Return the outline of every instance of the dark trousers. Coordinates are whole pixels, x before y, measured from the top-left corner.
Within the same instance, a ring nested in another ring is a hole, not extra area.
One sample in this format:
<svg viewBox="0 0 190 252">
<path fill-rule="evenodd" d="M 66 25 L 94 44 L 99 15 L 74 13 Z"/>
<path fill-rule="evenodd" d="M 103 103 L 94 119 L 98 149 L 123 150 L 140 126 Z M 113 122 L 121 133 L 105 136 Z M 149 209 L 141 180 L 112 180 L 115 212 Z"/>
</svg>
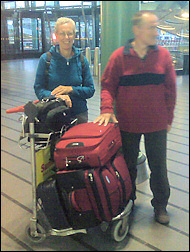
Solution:
<svg viewBox="0 0 190 252">
<path fill-rule="evenodd" d="M 151 201 L 152 206 L 155 208 L 166 207 L 167 205 L 170 194 L 170 188 L 167 175 L 166 156 L 167 130 L 163 130 L 158 132 L 148 133 L 144 133 L 145 145 L 146 154 L 150 170 L 151 171 L 150 176 L 150 187 L 153 194 L 153 198 Z M 121 131 L 122 142 L 122 146 L 124 157 L 128 167 L 132 182 L 133 191 L 132 192 L 131 199 L 136 200 L 136 187 L 135 182 L 137 175 L 137 171 L 136 167 L 139 150 L 139 146 L 142 133 L 130 133 L 123 131 Z"/>
<path fill-rule="evenodd" d="M 88 121 L 88 111 L 81 113 L 76 115 L 77 120 L 76 124 L 87 123 Z"/>
</svg>

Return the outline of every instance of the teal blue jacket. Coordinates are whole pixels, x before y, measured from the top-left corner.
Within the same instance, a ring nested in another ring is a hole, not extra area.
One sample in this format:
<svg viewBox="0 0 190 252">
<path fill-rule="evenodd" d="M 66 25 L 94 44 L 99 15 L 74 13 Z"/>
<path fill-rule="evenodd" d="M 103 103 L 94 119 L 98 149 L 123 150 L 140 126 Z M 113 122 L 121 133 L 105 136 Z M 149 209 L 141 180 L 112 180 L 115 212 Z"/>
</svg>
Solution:
<svg viewBox="0 0 190 252">
<path fill-rule="evenodd" d="M 47 85 L 45 75 L 47 57 L 47 53 L 42 54 L 39 60 L 34 86 L 35 93 L 37 97 L 41 100 L 45 97 L 51 96 L 51 92 L 60 85 L 68 86 L 72 86 L 73 92 L 69 95 L 72 102 L 72 106 L 71 111 L 72 115 L 76 115 L 84 112 L 88 110 L 87 105 L 87 100 L 93 96 L 95 91 L 92 77 L 87 59 L 84 56 L 84 78 L 82 82 L 82 66 L 80 57 L 81 51 L 73 46 L 74 55 L 71 58 L 67 59 L 59 53 L 59 45 L 51 47 L 50 51 L 52 55 L 49 70 L 48 87 Z"/>
</svg>

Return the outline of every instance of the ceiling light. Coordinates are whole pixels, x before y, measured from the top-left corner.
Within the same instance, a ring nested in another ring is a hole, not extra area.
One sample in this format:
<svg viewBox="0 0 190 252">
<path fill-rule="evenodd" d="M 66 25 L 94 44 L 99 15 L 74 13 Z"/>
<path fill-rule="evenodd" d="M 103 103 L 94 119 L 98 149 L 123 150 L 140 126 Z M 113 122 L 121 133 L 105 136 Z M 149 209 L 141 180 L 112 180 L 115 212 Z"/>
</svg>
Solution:
<svg viewBox="0 0 190 252">
<path fill-rule="evenodd" d="M 190 34 L 182 34 L 178 33 L 175 35 L 182 37 L 187 37 L 188 39 L 189 35 Z"/>
<path fill-rule="evenodd" d="M 159 25 L 156 27 L 160 29 L 171 30 L 175 30 L 175 27 L 167 26 L 163 25 Z"/>
<path fill-rule="evenodd" d="M 185 12 L 184 13 L 183 12 L 181 16 L 185 18 L 189 18 L 189 13 Z"/>
<path fill-rule="evenodd" d="M 189 20 L 189 13 L 187 12 L 181 12 L 183 13 L 174 15 L 175 18 L 183 20 Z"/>
</svg>

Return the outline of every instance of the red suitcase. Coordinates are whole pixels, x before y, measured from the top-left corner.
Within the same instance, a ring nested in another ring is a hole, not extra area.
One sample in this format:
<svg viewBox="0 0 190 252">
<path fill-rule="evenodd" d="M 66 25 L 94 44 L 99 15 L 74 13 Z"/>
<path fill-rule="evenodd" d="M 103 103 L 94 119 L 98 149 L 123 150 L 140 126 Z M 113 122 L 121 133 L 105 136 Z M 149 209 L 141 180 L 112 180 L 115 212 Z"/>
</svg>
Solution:
<svg viewBox="0 0 190 252">
<path fill-rule="evenodd" d="M 119 127 L 118 128 L 118 124 L 110 123 L 107 126 L 95 124 L 93 122 L 85 123 L 74 126 L 67 131 L 65 133 L 55 147 L 54 158 L 57 169 L 67 169 L 73 167 L 83 167 L 87 166 L 94 167 L 99 167 L 104 165 L 118 150 L 122 145 Z"/>
<path fill-rule="evenodd" d="M 93 223 L 98 223 L 97 220 L 101 221 L 111 221 L 113 217 L 114 217 L 121 213 L 126 206 L 130 197 L 132 189 L 130 175 L 122 153 L 118 152 L 113 158 L 113 160 L 108 162 L 106 165 L 101 167 L 88 169 L 74 170 L 65 171 L 65 170 L 57 172 L 56 178 L 58 186 L 66 203 L 67 207 L 68 218 L 73 224 L 71 225 L 78 225 L 75 223 L 83 223 L 84 226 L 89 225 Z M 85 217 L 90 213 L 91 218 L 85 220 Z M 73 216 L 73 210 L 76 213 Z"/>
</svg>

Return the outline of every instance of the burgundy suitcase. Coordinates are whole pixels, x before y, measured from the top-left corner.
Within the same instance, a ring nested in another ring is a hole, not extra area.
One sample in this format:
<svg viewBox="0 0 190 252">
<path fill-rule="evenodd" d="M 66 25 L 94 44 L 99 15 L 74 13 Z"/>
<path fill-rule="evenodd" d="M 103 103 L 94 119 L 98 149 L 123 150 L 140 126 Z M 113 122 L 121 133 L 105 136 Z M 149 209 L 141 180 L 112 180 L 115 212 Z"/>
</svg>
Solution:
<svg viewBox="0 0 190 252">
<path fill-rule="evenodd" d="M 67 218 L 69 223 L 73 229 L 80 229 L 94 227 L 100 224 L 101 222 L 95 215 L 91 205 L 89 199 L 86 194 L 87 194 L 85 182 L 85 170 L 81 169 L 82 170 L 78 170 L 62 171 L 57 173 L 56 178 L 64 207 Z M 75 205 L 73 201 L 73 193 L 77 191 L 78 193 L 79 191 L 80 198 L 83 202 L 83 207 L 78 212 L 78 208 L 73 206 Z"/>
<path fill-rule="evenodd" d="M 105 165 L 97 168 L 73 170 L 65 171 L 66 170 L 58 171 L 56 177 L 59 189 L 62 191 L 62 196 L 67 206 L 67 213 L 69 213 L 68 220 L 72 222 L 71 225 L 75 224 L 75 228 L 97 225 L 103 221 L 111 221 L 113 217 L 114 217 L 121 213 L 128 202 L 132 189 L 130 177 L 125 161 L 121 152 L 118 152 L 114 157 L 112 161 L 110 161 Z M 87 218 L 88 214 L 92 218 Z M 73 216 L 73 212 L 75 213 Z"/>
<path fill-rule="evenodd" d="M 67 131 L 65 133 L 55 147 L 54 158 L 57 169 L 67 169 L 73 167 L 83 167 L 87 166 L 94 167 L 99 167 L 104 165 L 119 149 L 122 146 L 120 132 L 118 124 L 110 123 L 107 126 L 95 124 L 93 122 L 85 123 L 74 126 Z"/>
</svg>

